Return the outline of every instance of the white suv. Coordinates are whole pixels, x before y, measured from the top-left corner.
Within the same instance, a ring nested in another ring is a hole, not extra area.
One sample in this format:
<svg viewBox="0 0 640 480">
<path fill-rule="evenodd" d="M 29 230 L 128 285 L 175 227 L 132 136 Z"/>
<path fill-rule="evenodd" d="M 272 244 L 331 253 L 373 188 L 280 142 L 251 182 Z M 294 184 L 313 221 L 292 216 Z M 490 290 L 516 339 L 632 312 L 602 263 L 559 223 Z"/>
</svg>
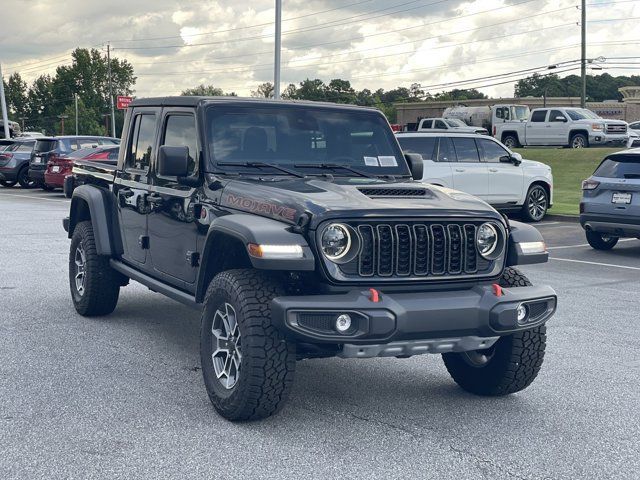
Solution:
<svg viewBox="0 0 640 480">
<path fill-rule="evenodd" d="M 523 215 L 527 220 L 536 222 L 542 220 L 553 201 L 553 180 L 551 168 L 543 163 L 522 159 L 520 154 L 514 153 L 494 138 L 472 134 L 448 133 L 407 133 L 397 133 L 398 140 L 404 152 L 421 154 L 425 163 L 423 182 L 442 186 L 462 191 L 479 197 L 499 210 L 521 210 Z"/>
<path fill-rule="evenodd" d="M 460 119 L 454 118 L 426 118 L 420 120 L 417 131 L 422 132 L 446 132 L 469 133 L 474 133 L 486 135 L 489 134 L 488 130 L 482 127 L 470 126 Z"/>
</svg>

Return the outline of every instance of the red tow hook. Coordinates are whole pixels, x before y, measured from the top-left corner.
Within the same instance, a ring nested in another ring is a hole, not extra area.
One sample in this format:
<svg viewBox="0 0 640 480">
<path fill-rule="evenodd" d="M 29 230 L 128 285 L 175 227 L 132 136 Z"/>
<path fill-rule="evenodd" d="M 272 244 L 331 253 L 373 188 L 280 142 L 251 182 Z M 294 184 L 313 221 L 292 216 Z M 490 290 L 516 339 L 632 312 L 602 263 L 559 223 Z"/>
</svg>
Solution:
<svg viewBox="0 0 640 480">
<path fill-rule="evenodd" d="M 378 303 L 380 300 L 379 292 L 375 289 L 374 288 L 370 288 L 369 290 L 371 295 L 370 296 L 370 301 L 374 303 Z"/>
<path fill-rule="evenodd" d="M 492 286 L 494 295 L 497 297 L 501 297 L 503 295 L 503 291 L 501 286 L 497 284 L 493 284 Z"/>
</svg>

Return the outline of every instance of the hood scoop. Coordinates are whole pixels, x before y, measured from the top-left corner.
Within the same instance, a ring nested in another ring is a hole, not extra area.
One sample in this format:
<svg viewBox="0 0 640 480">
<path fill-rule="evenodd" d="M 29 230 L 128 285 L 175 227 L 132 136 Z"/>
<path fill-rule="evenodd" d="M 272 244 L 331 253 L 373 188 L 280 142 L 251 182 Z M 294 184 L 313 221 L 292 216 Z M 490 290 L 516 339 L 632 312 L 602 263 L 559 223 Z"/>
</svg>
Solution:
<svg viewBox="0 0 640 480">
<path fill-rule="evenodd" d="M 391 187 L 382 188 L 378 187 L 364 187 L 358 189 L 361 193 L 371 198 L 390 197 L 401 198 L 414 197 L 433 198 L 433 192 L 423 188 Z"/>
</svg>

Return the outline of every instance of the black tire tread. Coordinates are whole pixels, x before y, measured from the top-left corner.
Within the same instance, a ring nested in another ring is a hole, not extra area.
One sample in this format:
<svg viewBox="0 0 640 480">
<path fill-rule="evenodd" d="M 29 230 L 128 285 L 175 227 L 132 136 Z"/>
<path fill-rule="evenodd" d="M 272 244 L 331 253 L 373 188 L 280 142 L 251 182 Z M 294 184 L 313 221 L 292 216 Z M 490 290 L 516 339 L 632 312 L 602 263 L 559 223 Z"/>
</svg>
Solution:
<svg viewBox="0 0 640 480">
<path fill-rule="evenodd" d="M 77 224 L 74 230 L 71 245 L 69 259 L 69 275 L 72 298 L 77 312 L 84 316 L 100 316 L 110 314 L 116 307 L 119 296 L 119 291 L 122 280 L 120 274 L 111 268 L 109 264 L 109 257 L 98 255 L 96 248 L 92 226 L 90 221 L 84 221 Z M 86 279 L 84 295 L 78 299 L 73 281 L 73 271 L 76 246 L 79 241 L 83 242 L 86 259 Z"/>
<path fill-rule="evenodd" d="M 205 298 L 205 305 L 214 304 L 221 289 L 233 297 L 241 316 L 243 360 L 238 388 L 243 389 L 228 399 L 221 399 L 207 386 L 210 399 L 218 411 L 226 418 L 233 421 L 255 420 L 265 418 L 279 411 L 286 401 L 293 383 L 296 357 L 294 344 L 287 341 L 271 322 L 270 302 L 274 297 L 282 295 L 283 291 L 278 281 L 259 271 L 248 269 L 237 269 L 222 272 L 215 276 L 208 287 Z M 202 351 L 202 362 L 208 361 L 209 352 Z M 202 329 L 206 328 L 207 323 L 203 312 Z M 202 331 L 203 336 L 210 333 Z"/>
<path fill-rule="evenodd" d="M 456 383 L 465 390 L 478 395 L 489 396 L 502 396 L 518 392 L 528 387 L 538 375 L 543 362 L 546 345 L 546 326 L 543 325 L 501 337 L 496 343 L 496 353 L 487 366 L 480 368 L 471 367 L 462 359 L 461 354 L 455 353 L 442 354 L 446 368 Z M 500 281 L 500 285 L 505 288 L 521 287 L 532 285 L 528 278 L 516 269 L 507 266 Z M 491 364 L 494 360 L 500 362 L 494 365 Z M 490 370 L 484 371 L 488 366 Z"/>
<path fill-rule="evenodd" d="M 615 241 L 608 242 L 604 241 L 601 234 L 597 232 L 589 231 L 585 231 L 585 234 L 587 241 L 591 247 L 597 250 L 611 250 L 618 242 L 618 237 L 613 237 Z"/>
</svg>

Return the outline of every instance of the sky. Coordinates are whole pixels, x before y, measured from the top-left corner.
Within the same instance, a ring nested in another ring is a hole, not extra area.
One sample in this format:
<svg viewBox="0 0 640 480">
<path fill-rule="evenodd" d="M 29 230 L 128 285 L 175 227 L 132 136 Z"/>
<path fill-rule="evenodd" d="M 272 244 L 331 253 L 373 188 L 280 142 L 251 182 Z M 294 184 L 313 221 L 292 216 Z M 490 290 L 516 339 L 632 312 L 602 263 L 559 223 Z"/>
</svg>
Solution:
<svg viewBox="0 0 640 480">
<path fill-rule="evenodd" d="M 551 64 L 561 76 L 580 72 L 575 61 L 580 58 L 580 0 L 359 0 L 282 0 L 282 87 L 310 78 L 350 80 L 354 89 L 387 89 L 419 83 L 430 94 L 456 87 L 476 87 L 493 98 L 513 96 L 514 81 L 536 71 L 545 73 Z M 274 0 L 230 1 L 119 0 L 2 0 L 2 19 L 0 23 L 0 59 L 5 77 L 16 70 L 29 82 L 42 73 L 54 73 L 56 66 L 70 63 L 70 52 L 77 47 L 105 49 L 110 42 L 113 56 L 130 61 L 137 77 L 134 94 L 139 97 L 179 94 L 182 90 L 201 84 L 210 84 L 246 97 L 262 82 L 273 81 L 274 21 Z M 587 0 L 587 56 L 604 69 L 590 73 L 640 74 L 640 0 Z M 494 77 L 515 72 L 513 76 Z"/>
</svg>

